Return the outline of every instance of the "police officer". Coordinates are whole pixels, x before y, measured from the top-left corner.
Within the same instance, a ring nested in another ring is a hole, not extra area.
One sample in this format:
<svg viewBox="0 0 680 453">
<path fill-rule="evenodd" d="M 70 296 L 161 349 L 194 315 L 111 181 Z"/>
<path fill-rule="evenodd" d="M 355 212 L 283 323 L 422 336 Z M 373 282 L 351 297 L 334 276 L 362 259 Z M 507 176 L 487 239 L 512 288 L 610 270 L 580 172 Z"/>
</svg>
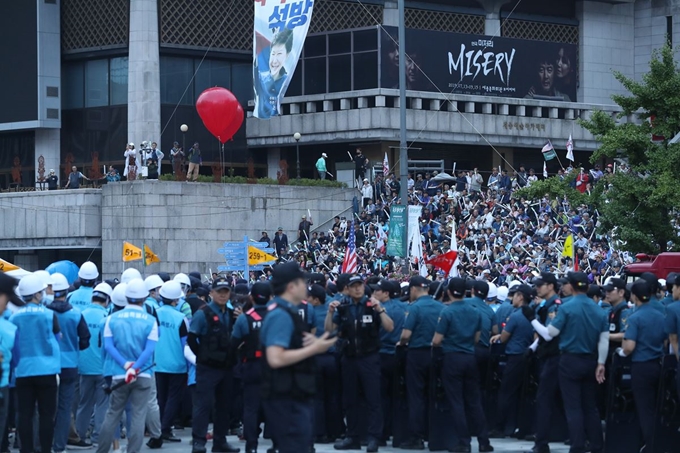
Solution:
<svg viewBox="0 0 680 453">
<path fill-rule="evenodd" d="M 76 432 L 84 445 L 98 443 L 98 438 L 108 405 L 108 396 L 104 391 L 103 365 L 102 356 L 103 341 L 101 335 L 108 312 L 108 305 L 113 289 L 106 283 L 100 283 L 94 288 L 91 306 L 84 310 L 82 314 L 91 336 L 88 348 L 80 352 L 78 363 L 80 397 L 75 422 Z M 94 422 L 90 438 L 92 442 L 87 442 L 87 433 L 94 415 Z"/>
<path fill-rule="evenodd" d="M 27 275 L 19 281 L 18 292 L 25 305 L 10 317 L 9 321 L 16 326 L 16 350 L 18 354 L 18 363 L 15 370 L 17 400 L 21 402 L 18 406 L 18 433 L 21 440 L 21 453 L 34 453 L 33 420 L 37 402 L 39 418 L 39 437 L 41 452 L 51 452 L 54 430 L 54 419 L 56 411 L 57 389 L 56 375 L 61 371 L 61 362 L 59 345 L 57 340 L 60 329 L 56 314 L 42 305 L 43 293 L 46 286 L 39 276 Z"/>
<path fill-rule="evenodd" d="M 214 416 L 212 453 L 236 453 L 241 450 L 228 444 L 226 437 L 228 432 L 231 397 L 233 358 L 230 353 L 231 321 L 231 312 L 226 309 L 232 287 L 226 279 L 220 277 L 213 281 L 211 294 L 212 302 L 198 310 L 193 317 L 189 331 L 188 344 L 196 356 L 196 384 L 193 401 L 192 453 L 206 453 L 206 437 L 210 416 L 214 407 L 219 415 Z M 175 281 L 181 281 L 175 277 Z"/>
<path fill-rule="evenodd" d="M 549 336 L 545 338 L 539 336 L 536 345 L 536 355 L 539 361 L 539 383 L 536 396 L 536 439 L 534 447 L 529 453 L 549 453 L 549 440 L 553 410 L 557 407 L 560 399 L 559 380 L 559 348 L 558 341 Z M 549 325 L 556 315 L 561 303 L 557 295 L 557 280 L 554 274 L 545 272 L 533 281 L 537 294 L 541 301 L 536 308 L 536 318 L 544 325 Z"/>
<path fill-rule="evenodd" d="M 547 328 L 535 319 L 535 312 L 529 308 L 521 311 L 541 336 L 548 335 L 553 338 L 559 336 L 560 357 L 559 372 L 559 380 L 568 424 L 571 443 L 570 451 L 576 453 L 585 452 L 586 433 L 590 444 L 591 451 L 596 452 L 601 451 L 603 447 L 602 427 L 596 405 L 597 382 L 604 383 L 605 371 L 604 364 L 607 358 L 609 334 L 609 327 L 605 313 L 588 298 L 585 293 L 588 288 L 588 276 L 582 272 L 570 272 L 567 277 L 574 294 L 568 303 L 563 303 L 555 318 Z"/>
<path fill-rule="evenodd" d="M 680 275 L 676 275 L 672 281 L 667 278 L 667 286 L 672 284 L 671 295 L 673 301 L 666 306 L 666 312 L 667 312 L 665 321 L 666 331 L 669 335 L 669 339 L 673 352 L 678 360 L 678 369 L 676 372 L 676 382 L 677 392 L 680 392 L 680 353 L 678 341 L 678 337 L 680 334 L 680 303 L 677 302 L 680 301 Z"/>
<path fill-rule="evenodd" d="M 496 314 L 492 331 L 494 335 L 500 334 L 507 323 L 510 316 L 515 310 L 512 303 L 512 300 L 518 286 L 519 286 L 519 282 L 513 281 L 507 289 L 507 299 L 504 298 L 501 302 L 495 313 Z M 502 293 L 505 292 L 503 289 Z"/>
<path fill-rule="evenodd" d="M 654 429 L 657 422 L 656 413 L 657 392 L 661 370 L 661 358 L 664 354 L 663 349 L 666 334 L 660 327 L 664 322 L 664 316 L 657 310 L 648 305 L 653 293 L 652 287 L 643 279 L 638 279 L 633 285 L 631 291 L 632 299 L 636 306 L 636 310 L 630 317 L 628 321 L 628 327 L 624 335 L 623 346 L 615 351 L 622 357 L 631 356 L 631 385 L 636 408 L 642 431 L 645 445 L 642 450 L 653 452 Z"/>
<path fill-rule="evenodd" d="M 14 292 L 18 281 L 4 273 L 0 273 L 0 436 L 4 436 L 6 423 L 8 419 L 9 393 L 10 367 L 12 360 L 12 355 L 16 338 L 17 327 L 12 323 L 5 319 L 5 313 L 8 303 L 12 302 L 16 305 L 22 304 Z"/>
<path fill-rule="evenodd" d="M 269 307 L 269 312 L 263 322 L 260 339 L 263 348 L 264 358 L 262 365 L 262 394 L 266 420 L 279 453 L 299 453 L 308 451 L 313 440 L 313 400 L 316 376 L 313 357 L 326 351 L 335 344 L 336 339 L 327 332 L 318 338 L 305 331 L 306 327 L 297 310 L 307 295 L 305 275 L 296 262 L 287 262 L 273 267 L 271 283 L 275 297 Z"/>
<path fill-rule="evenodd" d="M 489 340 L 493 343 L 506 343 L 505 353 L 507 357 L 507 362 L 503 374 L 498 399 L 498 415 L 496 429 L 490 432 L 490 438 L 502 438 L 506 436 L 505 432 L 506 422 L 516 423 L 516 418 L 511 412 L 511 408 L 516 407 L 525 375 L 527 364 L 525 353 L 533 341 L 533 329 L 531 325 L 522 314 L 521 308 L 530 304 L 533 297 L 533 290 L 529 285 L 522 284 L 512 288 L 515 290 L 512 301 L 515 310 L 510 316 L 501 334 L 494 336 Z"/>
<path fill-rule="evenodd" d="M 462 278 L 451 278 L 446 287 L 446 292 L 451 303 L 441 312 L 432 342 L 432 347 L 441 347 L 444 353 L 443 376 L 444 389 L 452 407 L 454 426 L 459 444 L 449 451 L 467 453 L 471 452 L 471 438 L 467 420 L 470 420 L 478 438 L 479 452 L 491 452 L 494 448 L 490 445 L 485 416 L 482 408 L 478 368 L 475 356 L 475 345 L 479 340 L 485 328 L 482 318 L 485 316 L 472 302 L 463 300 L 467 283 Z"/>
<path fill-rule="evenodd" d="M 110 404 L 100 431 L 97 453 L 108 453 L 123 412 L 129 406 L 128 416 L 127 451 L 137 453 L 141 450 L 144 437 L 144 426 L 153 376 L 147 368 L 151 365 L 158 338 L 158 326 L 155 318 L 147 313 L 142 306 L 148 295 L 144 281 L 140 279 L 132 279 L 125 288 L 126 307 L 106 319 L 103 336 L 106 353 L 104 364 L 104 374 L 112 377 Z"/>
<path fill-rule="evenodd" d="M 471 297 L 465 300 L 479 311 L 482 316 L 482 327 L 479 341 L 474 344 L 476 358 L 479 370 L 480 383 L 484 387 L 487 377 L 487 371 L 490 353 L 490 338 L 496 315 L 492 308 L 487 304 L 486 299 L 489 294 L 490 287 L 488 283 L 480 280 L 473 283 Z"/>
<path fill-rule="evenodd" d="M 658 311 L 665 316 L 665 306 L 661 302 L 658 297 L 658 293 L 660 289 L 658 277 L 654 273 L 650 272 L 645 272 L 640 275 L 640 279 L 644 279 L 650 285 L 651 293 L 651 297 L 647 305 Z"/>
<path fill-rule="evenodd" d="M 625 296 L 626 289 L 626 285 L 625 281 L 619 278 L 611 278 L 603 288 L 605 292 L 605 299 L 611 306 L 608 316 L 609 330 L 609 354 L 611 356 L 615 352 L 616 348 L 621 347 L 624 335 L 624 327 L 621 320 L 622 314 L 628 307 Z"/>
<path fill-rule="evenodd" d="M 80 283 L 80 287 L 68 295 L 68 302 L 74 307 L 82 312 L 85 309 L 91 304 L 92 294 L 96 281 L 99 276 L 99 273 L 97 267 L 94 263 L 88 261 L 82 264 L 78 272 L 78 276 Z"/>
<path fill-rule="evenodd" d="M 339 335 L 345 342 L 341 363 L 344 407 L 347 421 L 347 434 L 344 440 L 334 445 L 334 449 L 341 450 L 360 449 L 359 430 L 359 413 L 362 409 L 359 397 L 362 393 L 368 408 L 368 440 L 367 451 L 372 452 L 378 451 L 379 442 L 383 431 L 383 418 L 380 397 L 380 360 L 379 356 L 380 342 L 379 335 L 381 326 L 388 331 L 393 331 L 394 324 L 378 300 L 366 297 L 363 279 L 355 275 L 350 278 L 347 287 L 348 296 L 339 301 L 331 301 L 325 323 L 326 332 L 339 331 Z M 423 290 L 427 293 L 427 287 Z"/>
<path fill-rule="evenodd" d="M 60 273 L 53 273 L 52 278 L 52 289 L 54 293 L 54 301 L 46 306 L 54 311 L 58 319 L 61 331 L 61 337 L 59 342 L 61 361 L 61 370 L 59 376 L 58 403 L 55 421 L 53 449 L 57 453 L 65 450 L 70 428 L 71 414 L 78 376 L 79 351 L 88 349 L 90 341 L 90 334 L 87 324 L 79 310 L 72 307 L 66 298 L 70 286 L 65 276 Z M 92 305 L 90 300 L 87 306 Z"/>
<path fill-rule="evenodd" d="M 438 319 L 443 306 L 438 302 L 428 295 L 429 281 L 422 276 L 416 275 L 409 280 L 410 301 L 413 303 L 408 307 L 404 327 L 399 343 L 403 346 L 408 344 L 406 368 L 406 385 L 409 408 L 409 425 L 411 429 L 411 439 L 399 446 L 404 449 L 424 449 L 427 416 L 426 409 L 426 400 L 427 396 L 425 389 L 429 382 L 429 374 L 432 363 L 431 345 Z"/>
<path fill-rule="evenodd" d="M 163 283 L 157 291 L 163 305 L 157 309 L 157 314 L 160 322 L 159 333 L 159 339 L 156 349 L 156 363 L 155 372 L 158 400 L 161 422 L 161 437 L 163 441 L 180 442 L 181 440 L 173 435 L 172 426 L 175 419 L 179 412 L 183 390 L 187 379 L 187 364 L 184 355 L 184 349 L 188 335 L 188 323 L 184 315 L 176 310 L 176 305 L 183 295 L 180 284 L 174 280 Z M 147 288 L 150 286 L 147 280 Z"/>
<path fill-rule="evenodd" d="M 240 350 L 239 356 L 243 364 L 242 372 L 244 405 L 243 410 L 243 436 L 246 442 L 245 453 L 252 453 L 257 451 L 259 432 L 259 425 L 263 418 L 262 414 L 261 399 L 262 348 L 260 346 L 260 333 L 263 321 L 268 312 L 267 305 L 271 299 L 272 295 L 271 285 L 267 282 L 256 282 L 250 290 L 250 296 L 254 305 L 244 313 L 240 314 L 235 323 L 232 338 L 232 345 Z"/>
<path fill-rule="evenodd" d="M 341 436 L 342 424 L 342 415 L 340 393 L 340 382 L 338 358 L 334 346 L 325 353 L 315 356 L 317 371 L 317 391 L 314 415 L 315 423 L 315 440 L 320 443 L 331 443 Z M 312 284 L 308 288 L 308 304 L 314 309 L 315 334 L 318 338 L 325 333 L 325 320 L 330 302 L 327 302 L 327 296 L 324 287 L 319 284 Z"/>
<path fill-rule="evenodd" d="M 380 333 L 380 348 L 379 352 L 381 368 L 381 395 L 384 424 L 382 440 L 386 442 L 388 437 L 392 434 L 393 412 L 394 391 L 397 368 L 396 345 L 400 338 L 404 327 L 407 305 L 399 299 L 400 289 L 398 282 L 381 279 L 370 287 L 373 291 L 373 297 L 377 299 L 387 312 L 387 316 L 393 321 L 394 328 L 390 333 L 381 326 Z"/>
</svg>

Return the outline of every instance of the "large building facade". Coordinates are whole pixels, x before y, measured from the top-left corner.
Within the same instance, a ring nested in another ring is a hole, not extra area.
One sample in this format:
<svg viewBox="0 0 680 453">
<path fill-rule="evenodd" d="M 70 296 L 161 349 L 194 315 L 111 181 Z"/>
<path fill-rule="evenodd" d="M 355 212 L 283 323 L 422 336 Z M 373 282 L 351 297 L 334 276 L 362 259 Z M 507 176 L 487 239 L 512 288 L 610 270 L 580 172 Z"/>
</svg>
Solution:
<svg viewBox="0 0 680 453">
<path fill-rule="evenodd" d="M 221 86 L 231 90 L 247 112 L 253 106 L 253 2 L 239 0 L 28 0 L 2 7 L 4 83 L 0 89 L 3 110 L 0 116 L 0 188 L 16 184 L 32 187 L 43 170 L 55 169 L 63 181 L 71 165 L 77 165 L 86 175 L 97 176 L 104 164 L 122 165 L 126 142 L 157 141 L 166 154 L 175 140 L 188 146 L 200 141 L 206 165 L 219 159 L 219 143 L 204 127 L 194 107 L 198 95 L 208 87 Z M 647 70 L 652 51 L 667 42 L 680 43 L 680 2 L 655 0 L 565 0 L 550 2 L 539 0 L 410 0 L 406 2 L 407 50 L 416 69 L 410 68 L 407 104 L 409 159 L 443 161 L 442 166 L 486 170 L 498 165 L 542 168 L 541 146 L 551 139 L 559 151 L 572 134 L 578 161 L 586 163 L 597 142 L 576 123 L 596 109 L 616 113 L 610 96 L 624 92 L 613 76 L 613 70 L 638 79 Z M 399 99 L 393 75 L 395 27 L 399 24 L 396 0 L 315 0 L 313 17 L 305 46 L 282 107 L 282 115 L 266 121 L 251 115 L 225 148 L 225 160 L 245 175 L 248 160 L 253 160 L 257 175 L 275 177 L 282 159 L 294 168 L 298 147 L 303 177 L 313 177 L 314 163 L 322 152 L 328 153 L 331 173 L 350 160 L 346 152 L 360 145 L 368 157 L 379 162 L 386 151 L 395 163 L 399 129 Z M 511 91 L 466 83 L 448 83 L 466 64 L 460 45 L 477 45 L 497 61 L 483 70 L 499 77 Z M 569 75 L 568 86 L 543 97 L 531 90 L 540 83 L 537 60 L 529 58 L 547 51 L 551 60 L 567 59 Z M 512 74 L 506 60 L 516 52 Z M 292 137 L 295 132 L 302 134 L 298 144 Z M 504 53 L 506 66 L 495 55 Z"/>
</svg>

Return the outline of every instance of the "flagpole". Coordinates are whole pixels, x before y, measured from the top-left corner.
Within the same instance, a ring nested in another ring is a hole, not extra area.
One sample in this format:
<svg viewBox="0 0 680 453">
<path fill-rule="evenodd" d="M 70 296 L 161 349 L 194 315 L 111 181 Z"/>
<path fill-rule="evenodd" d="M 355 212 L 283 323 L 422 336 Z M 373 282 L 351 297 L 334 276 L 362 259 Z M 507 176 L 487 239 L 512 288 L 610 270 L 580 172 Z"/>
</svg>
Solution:
<svg viewBox="0 0 680 453">
<path fill-rule="evenodd" d="M 398 10 L 399 22 L 398 35 L 399 57 L 399 86 L 400 90 L 399 94 L 400 118 L 400 136 L 399 149 L 401 189 L 400 193 L 402 205 L 408 207 L 408 156 L 407 141 L 406 118 L 406 58 L 405 49 L 406 45 L 405 28 L 405 0 L 398 0 Z M 408 221 L 404 224 L 403 247 L 405 251 L 408 247 L 408 242 L 409 238 L 408 231 Z"/>
</svg>

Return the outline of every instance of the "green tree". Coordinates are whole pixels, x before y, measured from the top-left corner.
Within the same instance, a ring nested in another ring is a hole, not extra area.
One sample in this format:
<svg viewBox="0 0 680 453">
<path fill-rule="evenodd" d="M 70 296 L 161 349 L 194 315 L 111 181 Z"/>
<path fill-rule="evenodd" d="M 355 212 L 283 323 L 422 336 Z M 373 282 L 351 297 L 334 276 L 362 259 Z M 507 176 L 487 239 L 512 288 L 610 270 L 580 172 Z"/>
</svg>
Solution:
<svg viewBox="0 0 680 453">
<path fill-rule="evenodd" d="M 613 96 L 613 100 L 623 109 L 617 118 L 636 117 L 637 122 L 618 122 L 605 112 L 595 112 L 590 120 L 581 120 L 580 124 L 592 133 L 601 145 L 590 158 L 593 163 L 605 158 L 620 158 L 626 160 L 630 171 L 618 171 L 613 175 L 607 177 L 599 193 L 593 193 L 590 200 L 600 213 L 601 231 L 614 233 L 615 238 L 622 242 L 624 248 L 632 252 L 660 253 L 667 250 L 667 243 L 676 237 L 670 221 L 669 211 L 680 207 L 677 173 L 680 168 L 680 144 L 669 144 L 670 140 L 680 131 L 680 71 L 673 57 L 673 50 L 667 46 L 654 52 L 650 65 L 650 71 L 638 82 L 618 72 L 613 73 L 630 94 Z M 664 137 L 662 141 L 651 141 L 651 134 Z"/>
</svg>

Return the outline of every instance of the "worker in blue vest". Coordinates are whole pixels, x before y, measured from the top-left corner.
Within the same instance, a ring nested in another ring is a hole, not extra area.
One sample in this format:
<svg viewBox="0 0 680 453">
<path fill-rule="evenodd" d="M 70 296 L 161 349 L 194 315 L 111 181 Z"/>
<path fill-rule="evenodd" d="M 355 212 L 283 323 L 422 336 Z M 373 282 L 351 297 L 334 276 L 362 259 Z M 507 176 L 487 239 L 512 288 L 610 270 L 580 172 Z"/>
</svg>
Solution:
<svg viewBox="0 0 680 453">
<path fill-rule="evenodd" d="M 46 286 L 39 276 L 27 275 L 20 280 L 17 291 L 25 304 L 8 320 L 17 327 L 16 339 L 18 362 L 15 370 L 17 399 L 22 403 L 18 405 L 18 433 L 21 440 L 21 453 L 34 453 L 33 425 L 36 403 L 38 407 L 40 451 L 49 453 L 52 448 L 57 397 L 57 375 L 61 370 L 61 359 L 58 338 L 60 331 L 59 323 L 56 314 L 42 305 L 43 293 Z"/>
<path fill-rule="evenodd" d="M 314 356 L 325 352 L 336 343 L 336 338 L 329 338 L 331 332 L 326 332 L 319 338 L 308 332 L 306 323 L 299 317 L 298 309 L 308 293 L 305 275 L 296 262 L 287 262 L 273 267 L 271 282 L 274 298 L 269 306 L 269 312 L 265 318 L 261 330 L 260 338 L 264 355 L 262 363 L 262 395 L 267 425 L 271 432 L 272 439 L 279 453 L 303 453 L 309 451 L 313 441 L 313 410 L 316 378 Z"/>
<path fill-rule="evenodd" d="M 84 309 L 88 308 L 91 303 L 93 289 L 99 276 L 99 272 L 96 265 L 89 261 L 82 264 L 78 272 L 78 276 L 80 284 L 79 288 L 68 295 L 68 302 L 75 308 L 76 308 L 82 312 Z"/>
<path fill-rule="evenodd" d="M 52 289 L 54 293 L 54 301 L 46 306 L 55 312 L 61 329 L 61 338 L 59 343 L 61 359 L 61 370 L 59 374 L 58 402 L 54 432 L 53 451 L 59 453 L 65 450 L 70 428 L 71 415 L 76 386 L 79 378 L 78 374 L 79 352 L 88 348 L 91 336 L 86 322 L 79 310 L 70 305 L 66 298 L 70 286 L 65 276 L 56 272 L 52 277 Z"/>
<path fill-rule="evenodd" d="M 339 365 L 335 347 L 331 347 L 327 352 L 315 356 L 317 371 L 317 390 L 315 403 L 314 420 L 315 428 L 313 433 L 317 443 L 331 443 L 340 437 L 342 429 L 342 410 L 341 410 Z M 324 286 L 320 284 L 311 284 L 308 288 L 308 305 L 314 309 L 315 329 L 315 337 L 321 337 L 325 332 L 325 320 L 330 302 L 327 302 L 328 297 Z M 325 278 L 322 283 L 325 285 Z"/>
<path fill-rule="evenodd" d="M 192 294 L 200 285 L 200 280 L 193 279 L 194 281 L 187 275 L 183 273 L 177 273 L 173 279 L 175 282 L 176 280 L 180 284 L 185 295 L 177 304 L 176 309 L 185 315 L 191 322 L 192 316 L 192 309 L 190 304 L 186 300 L 186 295 Z"/>
<path fill-rule="evenodd" d="M 432 342 L 432 347 L 441 347 L 444 354 L 442 377 L 446 394 L 454 413 L 452 418 L 459 444 L 449 451 L 467 453 L 471 452 L 471 440 L 470 431 L 474 430 L 477 435 L 480 452 L 491 452 L 494 448 L 490 445 L 485 416 L 482 407 L 479 380 L 479 371 L 476 357 L 475 346 L 485 329 L 483 317 L 487 316 L 468 299 L 463 300 L 466 290 L 466 281 L 461 278 L 451 278 L 444 289 L 451 303 L 441 312 Z M 468 420 L 472 421 L 472 430 L 468 425 Z"/>
<path fill-rule="evenodd" d="M 196 356 L 196 384 L 193 401 L 192 453 L 206 453 L 207 433 L 210 416 L 215 408 L 215 415 L 213 419 L 213 453 L 237 453 L 241 450 L 228 443 L 227 436 L 230 418 L 229 411 L 231 400 L 234 358 L 231 353 L 232 312 L 226 308 L 231 292 L 230 284 L 224 277 L 213 280 L 211 294 L 212 302 L 206 305 L 196 312 L 192 318 L 187 341 Z"/>
<path fill-rule="evenodd" d="M 243 410 L 243 436 L 246 442 L 245 452 L 250 453 L 257 452 L 260 423 L 264 420 L 261 404 L 261 372 L 262 364 L 261 359 L 263 355 L 260 345 L 260 331 L 264 320 L 268 312 L 267 305 L 271 299 L 272 295 L 271 285 L 267 282 L 256 282 L 250 290 L 250 296 L 254 305 L 239 316 L 235 322 L 232 337 L 232 345 L 239 350 L 238 356 L 243 364 L 242 372 L 244 405 Z"/>
<path fill-rule="evenodd" d="M 180 284 L 174 280 L 162 284 L 158 292 L 162 305 L 157 311 L 160 323 L 158 344 L 156 348 L 155 357 L 156 364 L 154 372 L 156 379 L 158 399 L 161 419 L 161 436 L 164 441 L 175 442 L 181 442 L 179 438 L 175 437 L 172 431 L 173 423 L 179 412 L 183 390 L 186 384 L 187 374 L 187 365 L 184 353 L 188 332 L 188 322 L 183 314 L 174 308 L 183 295 Z M 150 286 L 146 280 L 147 288 Z"/>
<path fill-rule="evenodd" d="M 432 363 L 431 343 L 443 305 L 428 294 L 430 281 L 419 275 L 409 278 L 409 295 L 411 303 L 408 307 L 404 327 L 398 344 L 402 346 L 408 345 L 406 360 L 406 386 L 409 409 L 409 424 L 411 431 L 411 439 L 399 446 L 403 449 L 423 449 L 428 416 L 426 410 L 426 400 L 428 396 L 425 389 L 430 380 L 430 370 Z"/>
<path fill-rule="evenodd" d="M 9 397 L 10 365 L 16 361 L 17 357 L 14 353 L 16 338 L 17 326 L 10 322 L 4 317 L 8 304 L 12 303 L 16 305 L 21 305 L 22 303 L 15 293 L 15 289 L 18 282 L 13 278 L 4 273 L 0 273 L 0 436 L 4 436 L 6 424 L 8 419 Z"/>
<path fill-rule="evenodd" d="M 530 453 L 549 453 L 549 440 L 553 410 L 559 407 L 558 402 L 561 396 L 559 386 L 559 348 L 558 341 L 549 336 L 545 338 L 539 336 L 531 346 L 539 362 L 539 382 L 536 397 L 536 437 L 535 444 Z M 544 272 L 532 282 L 541 301 L 535 306 L 536 316 L 543 325 L 549 325 L 556 315 L 562 302 L 557 293 L 558 284 L 555 274 Z"/>
<path fill-rule="evenodd" d="M 149 371 L 158 339 L 158 325 L 155 318 L 142 307 L 149 294 L 142 279 L 132 279 L 125 288 L 125 296 L 127 304 L 123 309 L 114 313 L 106 319 L 103 336 L 106 353 L 104 364 L 104 374 L 112 376 L 110 401 L 108 410 L 101 428 L 97 453 L 108 453 L 123 412 L 129 404 L 129 429 L 127 433 L 127 451 L 131 453 L 140 453 L 144 437 L 144 426 L 153 376 Z"/>
<path fill-rule="evenodd" d="M 617 349 L 616 353 L 622 357 L 630 356 L 632 361 L 631 372 L 631 385 L 636 409 L 643 434 L 644 446 L 640 451 L 656 451 L 654 445 L 654 432 L 657 421 L 656 407 L 659 381 L 661 373 L 661 359 L 664 354 L 664 342 L 666 338 L 665 330 L 659 327 L 665 323 L 664 315 L 654 308 L 648 305 L 653 295 L 653 289 L 645 279 L 639 279 L 633 283 L 631 290 L 631 297 L 636 306 L 636 311 L 628 318 L 628 326 L 624 336 L 622 347 Z"/>
<path fill-rule="evenodd" d="M 506 433 L 506 424 L 516 425 L 516 413 L 512 409 L 518 407 L 521 389 L 527 366 L 526 352 L 534 340 L 534 332 L 531 325 L 522 314 L 521 308 L 530 305 L 534 296 L 534 289 L 524 283 L 513 288 L 515 291 L 512 299 L 515 310 L 509 317 L 501 334 L 495 335 L 489 340 L 493 343 L 506 343 L 505 352 L 507 359 L 501 382 L 499 393 L 496 426 L 490 433 L 491 438 L 503 438 L 510 433 Z"/>
<path fill-rule="evenodd" d="M 505 326 L 510 316 L 515 310 L 513 306 L 512 301 L 515 292 L 520 283 L 515 280 L 505 289 L 501 289 L 501 294 L 505 293 L 506 297 L 501 300 L 498 308 L 496 309 L 494 323 L 492 329 L 492 333 L 495 335 L 500 334 Z"/>
<path fill-rule="evenodd" d="M 108 405 L 108 396 L 104 391 L 105 381 L 103 375 L 103 358 L 102 354 L 103 344 L 102 332 L 105 320 L 108 315 L 108 306 L 113 289 L 106 283 L 100 283 L 94 288 L 91 306 L 83 311 L 82 314 L 91 335 L 89 347 L 84 350 L 80 351 L 78 365 L 80 397 L 75 422 L 76 431 L 81 441 L 83 446 L 98 443 L 99 432 L 105 416 Z M 92 419 L 94 421 L 89 443 L 86 439 Z"/>
<path fill-rule="evenodd" d="M 380 333 L 380 348 L 379 352 L 381 369 L 381 396 L 384 424 L 382 442 L 386 443 L 388 438 L 393 434 L 392 429 L 394 408 L 393 407 L 395 383 L 397 376 L 397 366 L 396 345 L 399 341 L 403 330 L 408 306 L 399 299 L 400 289 L 398 282 L 383 279 L 372 285 L 369 285 L 373 292 L 372 296 L 383 306 L 393 323 L 393 328 L 390 332 L 381 326 Z"/>
<path fill-rule="evenodd" d="M 608 354 L 609 340 L 609 328 L 606 313 L 585 295 L 589 285 L 587 273 L 579 272 L 570 272 L 567 277 L 574 296 L 566 303 L 562 304 L 556 316 L 547 328 L 536 319 L 534 310 L 528 307 L 522 309 L 522 313 L 542 337 L 548 336 L 555 338 L 559 335 L 560 360 L 559 369 L 559 379 L 569 431 L 571 444 L 570 452 L 585 453 L 586 435 L 590 444 L 590 451 L 597 452 L 603 449 L 603 438 L 602 427 L 597 407 L 597 384 L 605 381 L 605 363 Z"/>
<path fill-rule="evenodd" d="M 157 310 L 161 307 L 161 297 L 159 291 L 162 286 L 164 282 L 158 274 L 153 274 L 145 279 L 145 283 L 146 287 L 149 292 L 149 296 L 145 302 L 145 304 L 150 306 Z"/>
</svg>

